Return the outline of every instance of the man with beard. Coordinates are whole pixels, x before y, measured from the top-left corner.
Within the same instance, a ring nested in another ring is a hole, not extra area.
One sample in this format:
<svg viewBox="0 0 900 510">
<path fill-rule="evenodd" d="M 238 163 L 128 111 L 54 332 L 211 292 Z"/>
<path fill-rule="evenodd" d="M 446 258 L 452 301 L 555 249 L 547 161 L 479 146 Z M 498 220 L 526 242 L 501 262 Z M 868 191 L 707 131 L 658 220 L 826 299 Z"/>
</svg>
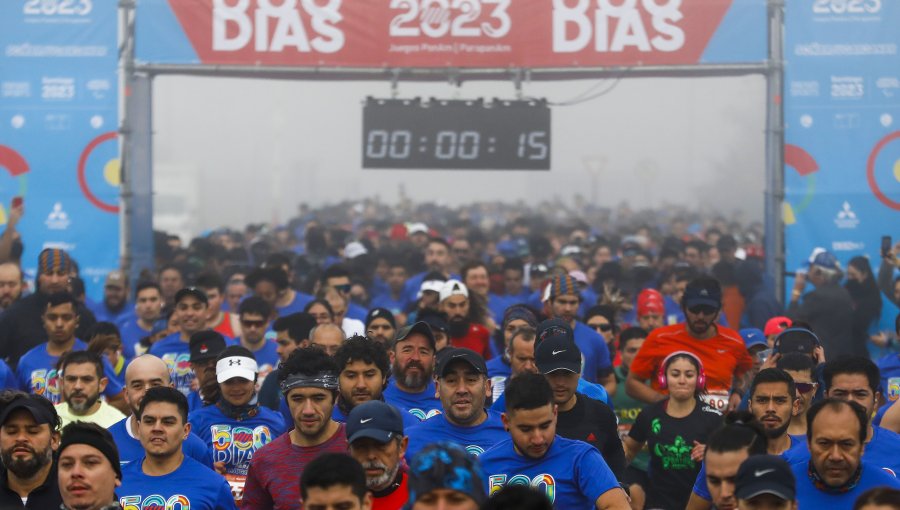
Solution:
<svg viewBox="0 0 900 510">
<path fill-rule="evenodd" d="M 409 438 L 408 456 L 412 458 L 427 445 L 434 442 L 446 441 L 460 445 L 473 456 L 477 456 L 507 438 L 499 412 L 484 409 L 490 395 L 491 388 L 483 358 L 472 350 L 461 348 L 452 348 L 441 355 L 436 374 L 436 383 L 442 406 L 443 413 L 413 427 L 406 432 Z"/>
<path fill-rule="evenodd" d="M 355 407 L 348 416 L 346 429 L 350 455 L 363 466 L 366 476 L 366 486 L 372 494 L 372 510 L 400 510 L 409 498 L 408 475 L 404 466 L 408 442 L 408 438 L 404 436 L 404 420 L 401 413 L 391 405 L 380 401 L 369 401 Z"/>
<path fill-rule="evenodd" d="M 104 285 L 103 299 L 100 303 L 96 303 L 92 309 L 96 319 L 99 322 L 110 322 L 114 324 L 118 324 L 123 320 L 133 313 L 131 307 L 127 304 L 128 294 L 128 279 L 126 274 L 119 270 L 115 270 L 108 273 Z"/>
<path fill-rule="evenodd" d="M 142 399 L 149 389 L 157 387 L 171 387 L 169 369 L 162 360 L 150 354 L 145 354 L 134 359 L 127 367 L 125 373 L 125 399 L 131 411 L 131 415 L 108 428 L 119 451 L 119 462 L 124 465 L 141 459 L 145 453 L 137 433 L 138 420 L 137 416 Z M 182 447 L 184 454 L 207 466 L 212 467 L 212 458 L 205 444 L 192 432 L 183 442 Z"/>
<path fill-rule="evenodd" d="M 203 330 L 192 335 L 189 344 L 190 353 L 189 364 L 191 370 L 195 376 L 192 386 L 192 390 L 187 396 L 190 411 L 192 412 L 205 406 L 213 404 L 218 401 L 220 394 L 215 372 L 216 362 L 219 355 L 224 351 L 228 344 L 222 335 L 212 330 Z"/>
<path fill-rule="evenodd" d="M 369 401 L 384 401 L 383 393 L 390 375 L 390 361 L 387 351 L 377 342 L 363 336 L 353 336 L 344 342 L 334 357 L 339 369 L 339 397 L 332 413 L 332 420 L 343 423 L 355 407 Z M 410 426 L 419 423 L 417 419 L 409 413 L 402 413 L 405 424 Z"/>
<path fill-rule="evenodd" d="M 396 332 L 396 324 L 394 315 L 388 310 L 384 308 L 372 308 L 369 312 L 364 321 L 365 329 L 365 333 L 367 337 L 378 342 L 387 349 Z"/>
<path fill-rule="evenodd" d="M 174 297 L 175 312 L 178 317 L 178 331 L 162 339 L 151 346 L 149 353 L 154 355 L 165 361 L 170 368 L 174 387 L 186 395 L 190 394 L 195 374 L 189 367 L 190 351 L 190 338 L 196 333 L 207 329 L 206 326 L 208 302 L 206 295 L 196 287 L 186 287 L 179 290 Z"/>
<path fill-rule="evenodd" d="M 427 323 L 421 321 L 399 329 L 394 340 L 392 355 L 392 379 L 384 391 L 385 400 L 402 411 L 406 411 L 421 421 L 440 413 L 441 403 L 435 396 L 435 386 L 432 377 L 435 359 L 435 338 Z"/>
<path fill-rule="evenodd" d="M 453 347 L 466 348 L 476 352 L 486 359 L 491 358 L 490 341 L 490 333 L 487 328 L 470 320 L 469 316 L 471 303 L 469 297 L 469 292 L 465 284 L 457 280 L 450 280 L 446 281 L 440 292 L 440 310 L 448 316 L 450 343 Z"/>
<path fill-rule="evenodd" d="M 798 412 L 800 404 L 796 396 L 795 382 L 785 371 L 775 368 L 760 370 L 751 384 L 749 409 L 757 423 L 761 424 L 767 439 L 766 453 L 780 456 L 791 464 L 802 463 L 809 458 L 809 451 L 805 442 L 787 434 L 793 415 Z M 690 510 L 709 510 L 712 497 L 708 489 L 706 465 L 704 463 L 697 477 L 689 504 Z"/>
<path fill-rule="evenodd" d="M 344 425 L 332 420 L 332 411 L 338 395 L 338 379 L 339 369 L 333 358 L 318 349 L 310 347 L 295 350 L 281 367 L 278 376 L 281 389 L 288 403 L 293 420 L 294 428 L 255 452 L 250 465 L 244 490 L 243 510 L 273 509 L 278 510 L 299 510 L 301 506 L 298 480 L 307 464 L 324 452 L 345 453 L 348 447 Z"/>
<path fill-rule="evenodd" d="M 545 292 L 544 301 L 544 310 L 548 317 L 554 318 L 564 322 L 572 329 L 575 342 L 581 351 L 583 357 L 582 378 L 587 382 L 603 384 L 608 394 L 615 394 L 616 382 L 611 363 L 609 350 L 603 336 L 583 323 L 577 320 L 577 315 L 582 300 L 578 285 L 574 278 L 568 275 L 558 275 L 553 277 Z"/>
<path fill-rule="evenodd" d="M 865 445 L 868 416 L 865 409 L 855 401 L 832 398 L 827 398 L 814 404 L 809 410 L 807 438 L 810 455 L 810 461 L 793 464 L 792 469 L 797 484 L 796 497 L 802 509 L 825 509 L 852 508 L 854 502 L 862 493 L 874 487 L 884 486 L 896 489 L 900 488 L 900 481 L 892 474 L 862 459 Z M 896 448 L 889 453 L 896 455 Z"/>
<path fill-rule="evenodd" d="M 23 355 L 31 349 L 48 341 L 48 335 L 43 319 L 49 297 L 53 294 L 67 292 L 69 279 L 74 269 L 74 263 L 65 251 L 54 248 L 47 248 L 39 254 L 37 267 L 36 292 L 13 303 L 0 317 L 0 359 L 7 359 L 11 367 L 15 368 Z M 96 321 L 92 312 L 79 302 L 74 302 L 75 313 L 79 318 L 74 335 L 84 339 Z"/>
<path fill-rule="evenodd" d="M 717 325 L 716 320 L 721 310 L 721 288 L 718 282 L 711 277 L 701 276 L 691 281 L 686 287 L 681 303 L 686 319 L 684 323 L 660 327 L 650 333 L 632 363 L 626 382 L 626 392 L 635 399 L 648 403 L 654 403 L 665 399 L 656 377 L 662 360 L 675 351 L 686 351 L 696 356 L 705 368 L 707 392 L 700 398 L 716 410 L 736 409 L 746 388 L 747 374 L 754 364 L 746 348 L 744 341 L 737 331 Z M 650 386 L 644 383 L 650 379 Z"/>
<path fill-rule="evenodd" d="M 501 417 L 511 436 L 479 456 L 489 492 L 500 490 L 509 483 L 522 483 L 526 478 L 532 486 L 543 488 L 556 507 L 562 509 L 575 509 L 626 510 L 630 508 L 627 497 L 601 455 L 594 447 L 583 442 L 564 438 L 556 435 L 557 409 L 550 384 L 542 374 L 523 374 L 510 380 L 505 393 L 508 410 Z M 547 482 L 548 476 L 553 478 L 552 484 Z"/>
<path fill-rule="evenodd" d="M 61 360 L 60 371 L 63 384 L 63 395 L 64 401 L 56 406 L 63 427 L 72 421 L 92 422 L 106 428 L 114 424 L 124 418 L 124 414 L 100 399 L 100 395 L 105 389 L 109 380 L 104 376 L 102 359 L 97 354 L 87 351 L 75 351 L 68 354 Z"/>
<path fill-rule="evenodd" d="M 7 509 L 23 508 L 39 510 L 57 509 L 62 502 L 59 491 L 56 469 L 53 456 L 59 445 L 59 419 L 51 403 L 42 397 L 22 393 L 14 395 L 0 413 L 0 457 L 5 468 L 0 473 L 0 508 Z"/>
<path fill-rule="evenodd" d="M 17 370 L 19 388 L 46 398 L 56 405 L 61 399 L 59 375 L 57 368 L 60 357 L 73 350 L 87 350 L 87 345 L 75 336 L 80 320 L 75 299 L 70 293 L 62 292 L 48 297 L 43 318 L 46 333 L 49 339 L 46 343 L 34 347 L 21 358 Z M 104 359 L 103 364 L 105 375 L 109 381 L 103 393 L 107 398 L 107 402 L 119 409 L 126 409 L 121 384 L 116 380 L 113 368 Z"/>
<path fill-rule="evenodd" d="M 13 262 L 0 263 L 0 311 L 4 311 L 20 298 L 24 287 L 23 273 L 19 265 Z"/>
<path fill-rule="evenodd" d="M 221 397 L 217 403 L 192 412 L 188 418 L 194 432 L 206 445 L 213 458 L 215 468 L 229 483 L 236 502 L 241 502 L 249 464 L 255 452 L 284 432 L 284 421 L 278 413 L 258 404 L 256 396 L 256 385 L 259 367 L 251 352 L 242 346 L 229 346 L 218 356 L 215 369 Z"/>
</svg>

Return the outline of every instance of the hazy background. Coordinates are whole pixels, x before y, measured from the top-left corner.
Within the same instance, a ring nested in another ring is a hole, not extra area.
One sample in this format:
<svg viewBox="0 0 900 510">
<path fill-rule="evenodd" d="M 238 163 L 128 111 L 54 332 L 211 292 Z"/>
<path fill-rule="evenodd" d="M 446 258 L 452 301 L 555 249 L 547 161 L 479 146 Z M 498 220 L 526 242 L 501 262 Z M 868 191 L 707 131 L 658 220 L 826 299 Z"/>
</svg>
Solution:
<svg viewBox="0 0 900 510">
<path fill-rule="evenodd" d="M 154 154 L 155 226 L 187 236 L 220 226 L 241 227 L 250 222 L 284 221 L 292 216 L 300 202 L 316 205 L 348 199 L 379 196 L 383 202 L 396 202 L 402 190 L 414 200 L 458 205 L 483 200 L 530 201 L 581 194 L 608 207 L 626 201 L 636 208 L 674 203 L 727 213 L 742 211 L 748 219 L 762 220 L 765 182 L 765 79 L 761 76 L 722 78 L 628 78 L 614 84 L 614 80 L 589 80 L 526 83 L 524 94 L 557 102 L 569 100 L 592 88 L 611 91 L 585 104 L 552 108 L 552 168 L 550 172 L 362 170 L 361 165 L 362 103 L 366 96 L 390 97 L 389 82 L 309 82 L 163 76 L 154 80 Z M 478 98 L 514 98 L 514 86 L 508 82 L 468 82 L 457 88 L 444 83 L 399 83 L 400 97 Z"/>
</svg>

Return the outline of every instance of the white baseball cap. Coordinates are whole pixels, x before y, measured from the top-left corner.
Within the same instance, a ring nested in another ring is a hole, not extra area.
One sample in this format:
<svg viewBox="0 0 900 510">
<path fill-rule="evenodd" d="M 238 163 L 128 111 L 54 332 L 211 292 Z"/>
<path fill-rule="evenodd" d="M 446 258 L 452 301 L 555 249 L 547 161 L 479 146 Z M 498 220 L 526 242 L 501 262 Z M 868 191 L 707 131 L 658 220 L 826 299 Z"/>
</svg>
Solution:
<svg viewBox="0 0 900 510">
<path fill-rule="evenodd" d="M 461 281 L 454 279 L 450 279 L 445 282 L 440 291 L 440 303 L 452 296 L 461 295 L 468 298 L 469 294 L 466 286 Z"/>
<path fill-rule="evenodd" d="M 255 381 L 258 373 L 258 364 L 246 348 L 238 346 L 230 346 L 224 351 L 216 364 L 217 383 L 222 383 L 234 377 L 239 377 L 251 381 Z"/>
</svg>

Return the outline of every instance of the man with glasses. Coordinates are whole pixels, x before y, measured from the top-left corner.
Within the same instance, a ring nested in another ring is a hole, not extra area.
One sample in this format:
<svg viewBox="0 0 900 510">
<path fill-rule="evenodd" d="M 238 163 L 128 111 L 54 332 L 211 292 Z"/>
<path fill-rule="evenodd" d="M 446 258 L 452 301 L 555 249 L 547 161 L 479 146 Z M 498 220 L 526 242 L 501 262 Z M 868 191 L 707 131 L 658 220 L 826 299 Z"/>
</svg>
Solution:
<svg viewBox="0 0 900 510">
<path fill-rule="evenodd" d="M 258 381 L 260 386 L 272 370 L 279 364 L 278 343 L 266 339 L 266 333 L 269 329 L 272 312 L 270 305 L 261 298 L 252 295 L 239 304 L 239 314 L 242 334 L 239 340 L 240 345 L 251 351 L 258 365 Z"/>
<path fill-rule="evenodd" d="M 788 353 L 778 359 L 776 367 L 783 370 L 791 376 L 796 387 L 799 404 L 799 412 L 791 419 L 791 423 L 788 429 L 788 434 L 792 436 L 803 436 L 807 429 L 807 412 L 814 400 L 819 384 L 813 380 L 814 363 L 810 357 L 799 353 Z"/>
<path fill-rule="evenodd" d="M 654 403 L 666 398 L 660 391 L 659 382 L 654 379 L 664 358 L 675 351 L 687 351 L 697 356 L 705 368 L 707 392 L 702 398 L 709 404 L 721 411 L 738 407 L 747 383 L 747 375 L 753 364 L 743 339 L 736 331 L 716 324 L 722 305 L 722 292 L 718 281 L 708 276 L 700 276 L 686 286 L 681 305 L 686 318 L 684 323 L 658 328 L 650 333 L 631 365 L 626 381 L 626 391 L 632 397 L 647 403 Z M 651 386 L 644 384 L 646 380 L 651 380 Z"/>
<path fill-rule="evenodd" d="M 321 281 L 321 288 L 333 288 L 339 292 L 343 300 L 347 303 L 347 307 L 345 315 L 348 318 L 354 319 L 361 322 L 365 320 L 367 313 L 367 309 L 350 301 L 350 293 L 352 286 L 349 269 L 338 263 L 327 268 L 323 274 Z"/>
</svg>

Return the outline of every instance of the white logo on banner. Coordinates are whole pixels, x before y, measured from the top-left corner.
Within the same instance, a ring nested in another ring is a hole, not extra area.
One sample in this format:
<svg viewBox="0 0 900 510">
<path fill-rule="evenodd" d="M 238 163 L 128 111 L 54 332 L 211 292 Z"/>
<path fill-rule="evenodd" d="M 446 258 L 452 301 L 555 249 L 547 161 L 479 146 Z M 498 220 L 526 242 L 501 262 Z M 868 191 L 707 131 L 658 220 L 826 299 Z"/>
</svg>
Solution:
<svg viewBox="0 0 900 510">
<path fill-rule="evenodd" d="M 63 209 L 61 202 L 56 202 L 53 207 L 52 211 L 49 213 L 45 223 L 50 230 L 64 230 L 68 228 L 71 223 L 67 213 Z"/>
<path fill-rule="evenodd" d="M 686 40 L 684 30 L 676 23 L 684 18 L 680 0 L 627 2 L 615 5 L 609 0 L 597 0 L 597 10 L 591 10 L 591 2 L 581 1 L 572 6 L 561 0 L 553 0 L 553 51 L 559 53 L 579 52 L 589 47 L 593 41 L 594 51 L 617 53 L 634 47 L 642 52 L 672 52 L 682 49 Z"/>
<path fill-rule="evenodd" d="M 249 11 L 251 1 L 245 0 L 230 6 L 226 0 L 213 0 L 212 51 L 241 51 L 251 44 L 256 52 L 282 52 L 289 48 L 301 52 L 334 53 L 344 48 L 345 34 L 336 25 L 343 19 L 340 11 L 342 0 L 329 0 L 323 4 L 314 0 L 289 1 L 257 0 L 257 6 L 252 16 Z M 308 35 L 305 22 L 314 30 Z"/>
<path fill-rule="evenodd" d="M 841 229 L 854 229 L 858 226 L 859 220 L 856 214 L 852 209 L 848 201 L 844 201 L 842 209 L 838 212 L 834 221 L 837 227 Z"/>
</svg>

